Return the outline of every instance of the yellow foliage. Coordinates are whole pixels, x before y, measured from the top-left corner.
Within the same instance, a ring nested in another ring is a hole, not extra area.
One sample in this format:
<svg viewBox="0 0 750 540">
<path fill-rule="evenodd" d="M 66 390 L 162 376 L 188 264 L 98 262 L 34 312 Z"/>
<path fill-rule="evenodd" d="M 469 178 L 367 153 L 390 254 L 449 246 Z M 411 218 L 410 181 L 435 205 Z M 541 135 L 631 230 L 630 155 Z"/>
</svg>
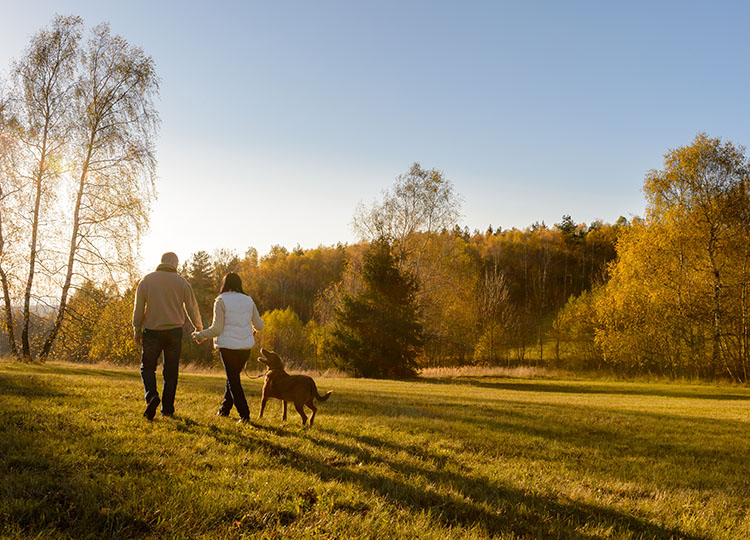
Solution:
<svg viewBox="0 0 750 540">
<path fill-rule="evenodd" d="M 125 295 L 110 302 L 103 311 L 100 318 L 95 327 L 90 353 L 90 359 L 95 362 L 109 362 L 117 364 L 137 364 L 140 360 L 140 349 L 133 340 L 132 316 L 134 297 L 134 289 L 130 289 Z"/>
</svg>

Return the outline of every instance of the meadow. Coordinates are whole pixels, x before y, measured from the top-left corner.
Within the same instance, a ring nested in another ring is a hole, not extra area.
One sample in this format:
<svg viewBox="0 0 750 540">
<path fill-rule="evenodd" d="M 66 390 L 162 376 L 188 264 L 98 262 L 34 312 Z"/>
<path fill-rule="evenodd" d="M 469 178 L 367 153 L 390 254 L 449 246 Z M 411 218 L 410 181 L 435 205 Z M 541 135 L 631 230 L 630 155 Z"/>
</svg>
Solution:
<svg viewBox="0 0 750 540">
<path fill-rule="evenodd" d="M 215 415 L 225 380 L 220 372 L 181 373 L 175 418 L 142 419 L 142 389 L 138 369 L 57 363 L 27 364 L 0 361 L 0 535 L 4 538 L 422 538 L 498 538 L 737 539 L 750 537 L 750 387 L 666 382 L 631 382 L 555 377 L 473 375 L 425 377 L 409 381 L 317 377 L 319 391 L 334 390 L 330 401 L 320 404 L 315 426 L 302 427 L 293 408 L 286 423 L 281 422 L 280 402 L 272 402 L 262 420 L 256 420 L 261 381 L 243 378 L 254 418 L 248 426 Z"/>
</svg>

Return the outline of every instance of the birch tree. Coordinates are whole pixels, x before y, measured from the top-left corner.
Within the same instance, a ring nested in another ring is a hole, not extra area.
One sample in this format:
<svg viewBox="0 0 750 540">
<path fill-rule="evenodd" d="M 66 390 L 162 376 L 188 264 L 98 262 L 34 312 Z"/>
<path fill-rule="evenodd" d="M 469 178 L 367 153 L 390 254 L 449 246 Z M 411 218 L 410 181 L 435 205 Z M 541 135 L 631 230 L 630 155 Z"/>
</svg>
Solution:
<svg viewBox="0 0 750 540">
<path fill-rule="evenodd" d="M 81 54 L 73 107 L 75 122 L 73 146 L 76 186 L 66 266 L 56 317 L 40 353 L 42 360 L 48 355 L 62 323 L 73 278 L 78 270 L 88 276 L 101 270 L 113 278 L 132 268 L 133 257 L 131 235 L 139 236 L 146 224 L 150 202 L 153 196 L 153 177 L 155 166 L 153 141 L 159 119 L 152 101 L 159 88 L 153 60 L 120 36 L 112 35 L 106 23 L 93 28 L 87 45 Z"/>
<path fill-rule="evenodd" d="M 13 285 L 19 282 L 17 297 L 23 297 L 20 352 L 27 361 L 38 351 L 42 361 L 50 354 L 66 314 L 71 293 L 88 280 L 112 283 L 132 280 L 140 236 L 147 225 L 150 204 L 154 197 L 154 141 L 159 121 L 154 102 L 159 90 L 153 59 L 102 24 L 90 30 L 84 44 L 84 26 L 81 18 L 60 16 L 31 39 L 29 47 L 13 66 L 7 114 L 1 118 L 0 134 L 11 141 L 13 161 L 0 188 L 0 280 L 5 298 L 9 345 L 14 350 Z M 45 315 L 45 332 L 36 344 L 30 343 L 32 316 L 43 307 Z M 24 264 L 8 272 L 6 254 L 17 254 L 21 245 L 29 248 L 18 260 Z M 24 196 L 5 204 L 12 191 L 5 188 L 16 182 Z M 8 223 L 16 223 L 21 232 L 10 242 Z M 20 219 L 10 219 L 13 208 Z"/>
<path fill-rule="evenodd" d="M 7 103 L 0 94 L 0 284 L 2 288 L 3 302 L 4 309 L 2 326 L 7 337 L 10 353 L 14 356 L 18 356 L 18 350 L 15 338 L 14 315 L 10 281 L 14 271 L 14 264 L 18 264 L 12 253 L 12 247 L 19 248 L 19 229 L 18 224 L 20 220 L 18 214 L 21 187 L 13 171 L 18 147 L 16 142 L 17 138 L 14 133 L 17 129 L 17 123 L 8 113 Z"/>
<path fill-rule="evenodd" d="M 460 214 L 461 198 L 454 190 L 452 183 L 446 179 L 443 173 L 435 169 L 427 170 L 422 168 L 419 163 L 414 163 L 408 172 L 397 177 L 394 186 L 383 194 L 383 200 L 368 207 L 361 203 L 357 207 L 353 222 L 354 228 L 361 238 L 368 241 L 384 239 L 392 244 L 397 262 L 402 269 L 406 265 L 408 270 L 419 278 L 422 256 L 433 234 L 444 229 L 450 229 L 456 224 Z"/>
<path fill-rule="evenodd" d="M 697 265 L 702 266 L 711 289 L 709 304 L 713 369 L 727 371 L 733 379 L 738 376 L 726 360 L 726 340 L 732 333 L 729 328 L 733 314 L 731 306 L 738 285 L 733 275 L 745 262 L 741 260 L 746 242 L 748 193 L 747 188 L 750 183 L 750 162 L 745 155 L 745 149 L 728 142 L 710 138 L 705 134 L 699 134 L 691 145 L 667 152 L 664 170 L 649 172 L 643 187 L 648 200 L 650 219 L 668 224 L 690 239 L 697 259 Z M 744 285 L 743 279 L 738 286 Z"/>
<path fill-rule="evenodd" d="M 16 117 L 20 125 L 17 131 L 22 156 L 16 173 L 25 185 L 25 191 L 31 198 L 31 206 L 28 210 L 29 239 L 28 266 L 23 297 L 23 319 L 21 337 L 22 354 L 25 359 L 31 360 L 30 328 L 32 291 L 38 264 L 40 260 L 40 234 L 44 233 L 43 215 L 48 214 L 53 207 L 53 201 L 63 170 L 64 156 L 70 138 L 72 105 L 78 49 L 83 23 L 79 17 L 66 17 L 58 16 L 49 28 L 42 30 L 31 39 L 31 43 L 21 59 L 13 67 L 12 74 L 15 85 L 12 103 Z"/>
</svg>

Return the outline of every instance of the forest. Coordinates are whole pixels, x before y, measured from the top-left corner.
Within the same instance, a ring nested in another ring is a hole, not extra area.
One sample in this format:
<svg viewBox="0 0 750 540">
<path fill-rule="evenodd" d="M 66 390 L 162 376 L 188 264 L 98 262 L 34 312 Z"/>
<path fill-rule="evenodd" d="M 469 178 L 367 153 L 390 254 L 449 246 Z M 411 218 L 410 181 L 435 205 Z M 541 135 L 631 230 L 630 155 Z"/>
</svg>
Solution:
<svg viewBox="0 0 750 540">
<path fill-rule="evenodd" d="M 262 345 L 280 352 L 294 367 L 313 370 L 338 369 L 365 376 L 410 376 L 422 368 L 446 366 L 533 366 L 574 371 L 748 381 L 748 286 L 750 282 L 750 218 L 748 214 L 748 164 L 743 148 L 699 134 L 691 144 L 667 153 L 663 170 L 649 172 L 644 183 L 647 205 L 646 216 L 607 222 L 580 223 L 565 214 L 557 224 L 536 223 L 523 229 L 470 231 L 455 224 L 461 201 L 441 172 L 414 164 L 373 207 L 358 207 L 353 220 L 362 240 L 353 244 L 289 250 L 278 245 L 261 257 L 253 247 L 241 254 L 229 250 L 197 251 L 181 264 L 180 271 L 192 285 L 207 325 L 222 277 L 229 271 L 237 272 L 263 315 Z M 73 294 L 52 355 L 76 361 L 136 364 L 139 356 L 130 334 L 133 287 L 122 293 L 89 280 Z M 184 358 L 207 367 L 218 362 L 209 344 L 196 345 L 185 338 Z"/>
<path fill-rule="evenodd" d="M 461 225 L 461 196 L 442 171 L 415 163 L 370 205 L 359 204 L 353 211 L 354 242 L 306 249 L 275 246 L 263 255 L 250 246 L 242 253 L 213 246 L 182 256 L 181 274 L 193 285 L 205 325 L 211 322 L 213 302 L 225 273 L 237 272 L 266 321 L 260 344 L 281 353 L 293 367 L 314 370 L 334 369 L 366 377 L 412 377 L 424 368 L 462 366 L 528 366 L 585 372 L 748 381 L 750 366 L 750 165 L 743 146 L 701 133 L 688 145 L 666 151 L 662 168 L 644 175 L 645 215 L 585 223 L 563 213 L 558 224 L 538 222 L 524 228 L 473 230 Z M 0 95 L 0 268 L 2 352 L 25 361 L 53 359 L 137 365 L 139 356 L 130 325 L 134 288 L 139 280 L 138 249 L 155 195 L 155 139 L 160 121 L 153 102 L 159 90 L 152 59 L 102 24 L 87 31 L 79 17 L 59 17 L 32 39 Z M 184 360 L 202 366 L 219 364 L 209 343 L 198 345 L 185 338 Z"/>
</svg>

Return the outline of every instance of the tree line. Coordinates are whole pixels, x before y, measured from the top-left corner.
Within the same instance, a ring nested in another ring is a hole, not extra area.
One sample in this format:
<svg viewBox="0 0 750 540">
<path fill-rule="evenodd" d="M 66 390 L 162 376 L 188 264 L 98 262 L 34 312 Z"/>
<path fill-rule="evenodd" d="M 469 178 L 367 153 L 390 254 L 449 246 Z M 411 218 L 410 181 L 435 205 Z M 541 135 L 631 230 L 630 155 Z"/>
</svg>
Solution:
<svg viewBox="0 0 750 540">
<path fill-rule="evenodd" d="M 570 297 L 588 291 L 605 281 L 607 265 L 614 259 L 617 233 L 630 225 L 624 218 L 615 223 L 577 223 L 568 215 L 552 227 L 540 222 L 524 229 L 469 231 L 456 225 L 460 201 L 442 173 L 414 164 L 374 208 L 359 207 L 354 220 L 362 230 L 372 227 L 358 243 L 305 249 L 275 246 L 261 258 L 253 247 L 241 255 L 229 250 L 197 251 L 181 264 L 180 271 L 193 286 L 204 320 L 209 321 L 221 279 L 229 270 L 239 274 L 266 321 L 261 344 L 282 354 L 291 364 L 308 369 L 338 368 L 370 376 L 406 376 L 423 367 L 466 365 L 566 365 L 567 350 L 563 332 L 555 331 L 554 318 Z M 73 295 L 56 350 L 60 358 L 137 364 L 138 352 L 131 342 L 130 315 L 132 288 L 124 294 L 89 282 Z M 186 338 L 183 356 L 200 366 L 217 362 L 209 344 L 197 345 Z M 443 190 L 443 196 L 430 198 L 429 194 Z M 428 205 L 451 206 L 441 210 Z M 379 223 L 366 221 L 376 215 Z M 448 219 L 434 219 L 438 213 Z"/>
<path fill-rule="evenodd" d="M 526 365 L 632 374 L 653 373 L 675 377 L 723 378 L 747 382 L 750 369 L 750 166 L 744 147 L 700 133 L 689 145 L 667 151 L 662 169 L 648 172 L 643 183 L 647 206 L 644 217 L 582 223 L 565 214 L 556 224 L 536 223 L 526 228 L 470 230 L 459 225 L 462 198 L 441 171 L 414 164 L 370 205 L 360 204 L 353 213 L 357 242 L 307 249 L 276 246 L 262 256 L 252 247 L 241 254 L 228 250 L 204 250 L 189 255 L 179 270 L 194 287 L 204 320 L 208 321 L 221 278 L 229 271 L 237 272 L 260 308 L 266 323 L 261 342 L 297 366 L 316 370 L 334 367 L 367 376 L 410 376 L 423 367 L 466 365 L 514 366 Z M 149 206 L 154 196 L 154 139 L 159 121 L 153 103 L 159 85 L 152 59 L 102 24 L 88 30 L 79 17 L 59 17 L 33 37 L 0 89 L 0 324 L 2 351 L 26 360 L 56 358 L 78 361 L 139 362 L 130 326 L 139 236 L 148 223 Z M 210 346 L 184 341 L 185 358 L 203 366 L 217 362 Z"/>
<path fill-rule="evenodd" d="M 209 319 L 220 279 L 228 270 L 239 273 L 266 320 L 262 344 L 278 351 L 295 367 L 321 370 L 331 366 L 365 376 L 411 376 L 423 367 L 467 365 L 508 366 L 528 365 L 587 371 L 748 380 L 750 333 L 748 317 L 750 274 L 750 166 L 742 147 L 700 134 L 690 145 L 667 152 L 664 169 L 648 172 L 644 185 L 648 205 L 646 215 L 628 221 L 580 223 L 566 215 L 552 227 L 539 222 L 523 229 L 472 231 L 457 226 L 461 201 L 442 172 L 415 164 L 375 204 L 356 208 L 354 223 L 362 238 L 354 244 L 291 250 L 276 245 L 262 257 L 252 248 L 242 255 L 226 250 L 194 252 L 180 269 L 195 289 L 204 318 Z M 67 357 L 137 362 L 137 352 L 128 341 L 131 298 L 91 285 L 75 293 L 71 308 L 81 303 L 98 312 L 88 317 L 106 337 L 92 340 L 87 353 L 63 352 Z M 209 347 L 185 342 L 186 355 L 203 366 L 216 362 Z M 85 310 L 70 309 L 71 327 L 82 333 Z M 66 331 L 59 345 L 79 343 L 85 351 L 86 335 L 96 336 L 96 330 L 71 341 Z M 130 353 L 114 353 L 101 344 L 106 341 Z"/>
</svg>

